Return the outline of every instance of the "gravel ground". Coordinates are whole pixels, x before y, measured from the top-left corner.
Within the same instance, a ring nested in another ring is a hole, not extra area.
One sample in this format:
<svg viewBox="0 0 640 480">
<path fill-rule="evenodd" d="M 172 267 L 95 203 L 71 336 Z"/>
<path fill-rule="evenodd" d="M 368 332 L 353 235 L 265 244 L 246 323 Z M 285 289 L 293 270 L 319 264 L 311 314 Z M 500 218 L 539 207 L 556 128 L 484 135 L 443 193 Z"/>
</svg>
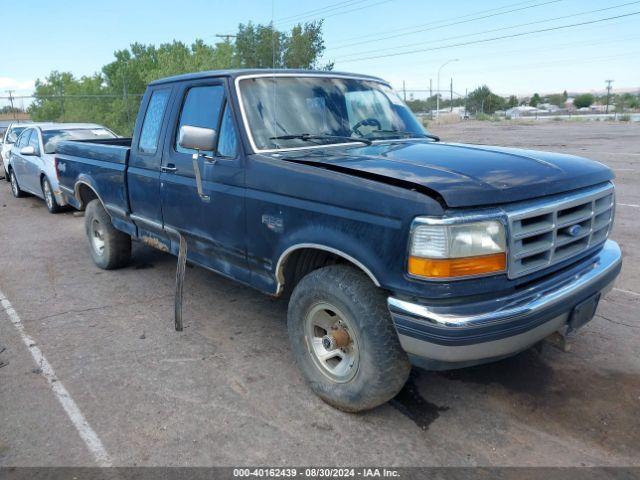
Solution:
<svg viewBox="0 0 640 480">
<path fill-rule="evenodd" d="M 626 260 L 615 290 L 601 303 L 597 317 L 581 331 L 568 354 L 547 346 L 541 353 L 530 351 L 499 363 L 444 373 L 415 370 L 408 385 L 394 401 L 369 413 L 353 415 L 336 411 L 319 400 L 304 383 L 293 363 L 286 335 L 286 305 L 199 268 L 187 268 L 184 333 L 177 334 L 172 327 L 175 258 L 136 244 L 132 266 L 119 271 L 100 271 L 88 257 L 82 219 L 70 212 L 50 216 L 39 198 L 13 199 L 8 184 L 0 182 L 0 287 L 21 318 L 24 329 L 49 362 L 115 465 L 366 465 L 516 465 L 640 465 L 640 372 L 639 339 L 640 273 L 637 253 L 632 247 L 638 244 L 640 205 L 640 125 L 550 122 L 531 125 L 479 122 L 434 126 L 431 130 L 449 141 L 506 145 L 585 155 L 611 166 L 617 174 L 618 208 L 613 236 L 622 246 Z M 0 345 L 7 348 L 0 354 L 0 387 L 0 466 L 94 465 L 94 458 L 64 411 L 7 315 L 0 309 Z"/>
</svg>

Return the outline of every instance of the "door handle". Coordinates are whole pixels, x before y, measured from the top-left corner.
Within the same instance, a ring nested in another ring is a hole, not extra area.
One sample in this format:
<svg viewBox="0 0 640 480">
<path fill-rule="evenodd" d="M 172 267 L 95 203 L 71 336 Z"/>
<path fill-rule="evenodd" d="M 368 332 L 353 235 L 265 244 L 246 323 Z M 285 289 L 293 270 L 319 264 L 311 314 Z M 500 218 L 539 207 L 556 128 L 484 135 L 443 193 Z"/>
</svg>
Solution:
<svg viewBox="0 0 640 480">
<path fill-rule="evenodd" d="M 170 163 L 165 166 L 161 166 L 160 169 L 161 172 L 168 173 L 172 173 L 177 171 L 177 167 L 172 163 Z"/>
</svg>

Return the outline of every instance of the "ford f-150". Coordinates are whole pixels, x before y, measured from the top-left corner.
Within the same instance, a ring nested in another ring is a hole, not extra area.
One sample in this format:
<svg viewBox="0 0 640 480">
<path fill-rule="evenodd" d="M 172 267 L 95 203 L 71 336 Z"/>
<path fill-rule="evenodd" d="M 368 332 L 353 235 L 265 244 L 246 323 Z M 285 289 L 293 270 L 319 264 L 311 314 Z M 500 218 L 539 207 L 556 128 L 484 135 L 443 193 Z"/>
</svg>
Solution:
<svg viewBox="0 0 640 480">
<path fill-rule="evenodd" d="M 386 81 L 365 75 L 285 70 L 207 71 L 157 80 L 148 85 L 131 139 L 60 142 L 55 163 L 60 185 L 70 204 L 84 210 L 90 255 L 99 267 L 109 269 L 127 265 L 134 238 L 271 295 L 289 297 L 287 325 L 294 357 L 309 385 L 325 401 L 348 412 L 370 409 L 392 398 L 404 385 L 412 363 L 427 369 L 450 369 L 504 358 L 529 348 L 551 335 L 572 333 L 593 318 L 599 299 L 610 289 L 621 268 L 621 250 L 609 237 L 614 217 L 615 200 L 612 170 L 600 163 L 575 156 L 527 150 L 443 142 L 427 132 Z"/>
</svg>

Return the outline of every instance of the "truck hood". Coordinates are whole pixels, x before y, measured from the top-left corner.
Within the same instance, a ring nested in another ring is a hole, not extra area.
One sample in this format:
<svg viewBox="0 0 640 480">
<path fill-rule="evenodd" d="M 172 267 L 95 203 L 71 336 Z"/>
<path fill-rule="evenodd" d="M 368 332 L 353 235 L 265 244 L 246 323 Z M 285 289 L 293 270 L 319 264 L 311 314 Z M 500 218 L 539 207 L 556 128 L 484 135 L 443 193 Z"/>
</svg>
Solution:
<svg viewBox="0 0 640 480">
<path fill-rule="evenodd" d="M 307 164 L 314 164 L 343 172 L 375 178 L 423 188 L 440 196 L 449 207 L 468 207 L 513 202 L 564 192 L 601 183 L 614 178 L 613 172 L 603 164 L 577 156 L 538 151 L 499 147 L 413 140 L 358 147 L 350 146 L 288 152 L 285 159 Z"/>
</svg>

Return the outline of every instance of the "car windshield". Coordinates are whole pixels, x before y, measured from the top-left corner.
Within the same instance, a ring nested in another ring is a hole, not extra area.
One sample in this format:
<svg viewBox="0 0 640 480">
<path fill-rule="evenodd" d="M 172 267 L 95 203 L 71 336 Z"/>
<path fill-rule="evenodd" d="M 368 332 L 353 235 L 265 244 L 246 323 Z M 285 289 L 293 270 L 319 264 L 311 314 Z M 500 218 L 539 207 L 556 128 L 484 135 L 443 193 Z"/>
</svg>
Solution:
<svg viewBox="0 0 640 480">
<path fill-rule="evenodd" d="M 9 130 L 9 132 L 6 137 L 6 142 L 7 144 L 11 144 L 15 143 L 22 132 L 26 127 L 14 127 Z"/>
<path fill-rule="evenodd" d="M 116 135 L 102 127 L 96 127 L 94 128 L 47 130 L 43 131 L 43 136 L 44 152 L 50 154 L 55 153 L 57 145 L 60 141 L 75 140 L 96 140 L 101 139 L 116 138 Z"/>
<path fill-rule="evenodd" d="M 427 134 L 421 124 L 393 90 L 381 82 L 370 80 L 321 76 L 302 76 L 298 77 L 268 76 L 240 80 L 240 92 L 251 135 L 257 149 L 266 150 L 329 144 L 351 143 L 356 144 L 352 139 L 363 138 L 369 140 L 423 137 Z"/>
</svg>

